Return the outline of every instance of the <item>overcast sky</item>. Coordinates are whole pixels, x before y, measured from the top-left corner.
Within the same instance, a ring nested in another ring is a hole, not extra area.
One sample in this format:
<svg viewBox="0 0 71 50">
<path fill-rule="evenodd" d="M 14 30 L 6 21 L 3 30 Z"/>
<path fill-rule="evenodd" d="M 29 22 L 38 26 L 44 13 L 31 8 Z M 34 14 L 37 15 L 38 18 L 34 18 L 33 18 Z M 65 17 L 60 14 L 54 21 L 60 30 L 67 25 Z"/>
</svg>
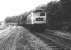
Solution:
<svg viewBox="0 0 71 50">
<path fill-rule="evenodd" d="M 7 16 L 11 16 L 18 15 L 25 12 L 26 11 L 27 11 L 31 10 L 39 5 L 44 4 L 45 4 L 51 1 L 52 0 L 0 0 L 0 21 L 3 21 Z"/>
</svg>

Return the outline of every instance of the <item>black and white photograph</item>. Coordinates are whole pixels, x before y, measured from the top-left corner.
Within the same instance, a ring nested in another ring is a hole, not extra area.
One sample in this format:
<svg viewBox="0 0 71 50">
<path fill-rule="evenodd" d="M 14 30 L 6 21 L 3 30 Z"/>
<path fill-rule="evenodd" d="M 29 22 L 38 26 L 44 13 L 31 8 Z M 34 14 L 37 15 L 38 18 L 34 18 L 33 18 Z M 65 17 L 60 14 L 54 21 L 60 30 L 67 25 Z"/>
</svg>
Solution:
<svg viewBox="0 0 71 50">
<path fill-rule="evenodd" d="M 71 50 L 71 0 L 0 0 L 0 50 Z"/>
</svg>

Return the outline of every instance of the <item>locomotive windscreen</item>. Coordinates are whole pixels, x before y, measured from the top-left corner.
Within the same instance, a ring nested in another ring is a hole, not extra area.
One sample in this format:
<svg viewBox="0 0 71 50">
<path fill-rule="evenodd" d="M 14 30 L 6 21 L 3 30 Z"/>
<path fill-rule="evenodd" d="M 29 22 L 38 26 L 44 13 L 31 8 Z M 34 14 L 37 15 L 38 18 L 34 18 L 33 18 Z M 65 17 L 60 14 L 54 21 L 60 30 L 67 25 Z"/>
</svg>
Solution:
<svg viewBox="0 0 71 50">
<path fill-rule="evenodd" d="M 45 16 L 45 13 L 40 13 L 40 16 Z"/>
</svg>

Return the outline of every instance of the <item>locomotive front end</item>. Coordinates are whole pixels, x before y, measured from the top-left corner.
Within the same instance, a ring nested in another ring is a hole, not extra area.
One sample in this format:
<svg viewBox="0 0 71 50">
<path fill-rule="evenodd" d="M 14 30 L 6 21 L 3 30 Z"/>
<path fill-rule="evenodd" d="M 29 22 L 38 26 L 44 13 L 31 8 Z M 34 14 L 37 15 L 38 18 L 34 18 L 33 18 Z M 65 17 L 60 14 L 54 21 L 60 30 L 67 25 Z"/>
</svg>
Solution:
<svg viewBox="0 0 71 50">
<path fill-rule="evenodd" d="M 45 30 L 46 26 L 46 12 L 45 11 L 40 9 L 41 10 L 36 10 L 30 13 L 27 17 L 27 23 L 29 26 L 30 30 L 38 32 L 43 32 Z"/>
<path fill-rule="evenodd" d="M 45 12 L 42 10 L 36 10 L 32 12 L 31 13 L 31 14 L 27 16 L 27 24 L 46 24 L 46 12 Z"/>
</svg>

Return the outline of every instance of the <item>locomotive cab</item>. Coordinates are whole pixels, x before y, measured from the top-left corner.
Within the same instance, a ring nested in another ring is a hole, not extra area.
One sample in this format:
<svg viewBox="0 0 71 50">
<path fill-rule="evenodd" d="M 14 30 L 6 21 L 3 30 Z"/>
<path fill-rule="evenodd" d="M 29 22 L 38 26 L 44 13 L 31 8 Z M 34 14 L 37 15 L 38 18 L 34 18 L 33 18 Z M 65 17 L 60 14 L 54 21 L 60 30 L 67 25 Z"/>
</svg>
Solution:
<svg viewBox="0 0 71 50">
<path fill-rule="evenodd" d="M 27 24 L 46 24 L 46 12 L 44 12 L 44 11 L 40 9 L 41 10 L 36 10 L 32 12 L 31 13 L 31 14 L 27 16 Z"/>
</svg>

